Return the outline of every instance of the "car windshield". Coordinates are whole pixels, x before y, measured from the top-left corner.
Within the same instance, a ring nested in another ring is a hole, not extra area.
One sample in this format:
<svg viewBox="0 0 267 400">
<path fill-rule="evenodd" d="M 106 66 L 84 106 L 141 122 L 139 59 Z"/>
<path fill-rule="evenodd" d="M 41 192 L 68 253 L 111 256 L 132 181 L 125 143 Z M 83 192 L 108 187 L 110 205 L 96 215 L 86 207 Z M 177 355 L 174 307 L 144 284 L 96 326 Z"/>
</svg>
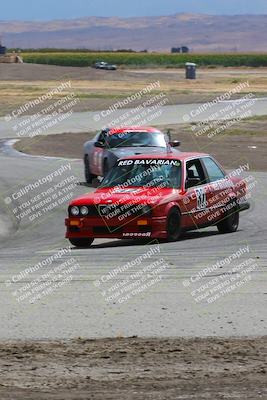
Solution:
<svg viewBox="0 0 267 400">
<path fill-rule="evenodd" d="M 107 140 L 107 146 L 111 148 L 122 147 L 159 147 L 166 148 L 167 145 L 165 135 L 161 132 L 141 132 L 134 131 L 136 132 L 126 132 L 115 134 L 110 135 Z"/>
<path fill-rule="evenodd" d="M 100 187 L 113 187 L 117 186 L 127 190 L 127 187 L 142 187 L 146 186 L 151 187 L 173 188 L 177 189 L 181 187 L 181 163 L 179 160 L 157 159 L 135 159 L 133 160 L 119 160 L 116 165 L 112 168 L 102 182 Z"/>
</svg>

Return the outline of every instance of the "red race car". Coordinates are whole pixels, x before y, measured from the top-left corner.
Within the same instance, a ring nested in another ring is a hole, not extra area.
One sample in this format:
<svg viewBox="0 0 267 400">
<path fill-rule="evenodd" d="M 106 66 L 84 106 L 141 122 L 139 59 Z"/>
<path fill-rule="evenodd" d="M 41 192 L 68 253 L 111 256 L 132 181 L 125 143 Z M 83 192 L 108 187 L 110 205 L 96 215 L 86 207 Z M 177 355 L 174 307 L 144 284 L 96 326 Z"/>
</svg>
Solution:
<svg viewBox="0 0 267 400">
<path fill-rule="evenodd" d="M 72 201 L 69 206 L 69 216 L 65 222 L 67 229 L 66 236 L 73 245 L 79 247 L 89 247 L 95 238 L 149 238 L 164 239 L 170 241 L 176 241 L 184 231 L 197 229 L 213 225 L 217 226 L 220 233 L 236 232 L 239 224 L 239 212 L 249 208 L 246 182 L 232 174 L 227 175 L 223 168 L 210 155 L 199 153 L 176 153 L 167 151 L 161 154 L 139 155 L 120 159 L 103 180 L 100 187 L 93 194 L 86 194 Z"/>
</svg>

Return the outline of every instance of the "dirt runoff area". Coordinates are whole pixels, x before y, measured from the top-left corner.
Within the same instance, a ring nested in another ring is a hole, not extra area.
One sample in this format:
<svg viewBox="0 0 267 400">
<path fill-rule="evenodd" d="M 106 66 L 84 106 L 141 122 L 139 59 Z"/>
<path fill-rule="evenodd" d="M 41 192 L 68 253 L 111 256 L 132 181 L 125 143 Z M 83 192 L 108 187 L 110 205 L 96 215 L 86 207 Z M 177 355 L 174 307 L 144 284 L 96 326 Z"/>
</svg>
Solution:
<svg viewBox="0 0 267 400">
<path fill-rule="evenodd" d="M 243 338 L 223 339 L 212 338 L 194 339 L 144 339 L 134 337 L 130 338 L 102 339 L 94 340 L 80 339 L 68 341 L 60 341 L 8 342 L 0 344 L 0 400 L 21 399 L 29 400 L 72 399 L 118 400 L 161 399 L 206 400 L 235 399 L 246 400 L 267 399 L 267 337 L 252 339 Z"/>
</svg>

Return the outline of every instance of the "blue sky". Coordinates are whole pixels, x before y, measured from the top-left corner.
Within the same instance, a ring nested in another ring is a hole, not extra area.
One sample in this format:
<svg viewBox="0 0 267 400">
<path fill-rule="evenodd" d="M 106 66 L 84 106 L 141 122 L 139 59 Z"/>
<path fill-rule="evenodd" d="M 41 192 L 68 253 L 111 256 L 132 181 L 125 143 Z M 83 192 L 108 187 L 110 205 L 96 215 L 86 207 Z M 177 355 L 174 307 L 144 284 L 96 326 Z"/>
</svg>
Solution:
<svg viewBox="0 0 267 400">
<path fill-rule="evenodd" d="M 43 20 L 73 18 L 91 16 L 120 16 L 125 17 L 151 15 L 168 15 L 180 12 L 192 12 L 214 14 L 267 14 L 267 0 L 167 0 L 71 0 L 4 0 L 1 5 L 0 12 L 0 20 Z"/>
</svg>

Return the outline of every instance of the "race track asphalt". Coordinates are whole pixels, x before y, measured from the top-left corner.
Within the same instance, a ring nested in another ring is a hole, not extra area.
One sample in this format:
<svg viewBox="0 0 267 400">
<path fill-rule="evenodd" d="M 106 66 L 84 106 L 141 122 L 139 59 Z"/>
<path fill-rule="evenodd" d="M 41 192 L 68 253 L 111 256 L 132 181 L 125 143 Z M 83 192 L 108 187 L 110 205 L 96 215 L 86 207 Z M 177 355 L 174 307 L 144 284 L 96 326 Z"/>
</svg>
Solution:
<svg viewBox="0 0 267 400">
<path fill-rule="evenodd" d="M 32 267 L 54 255 L 61 249 L 70 246 L 64 236 L 65 230 L 64 223 L 67 201 L 32 221 L 25 217 L 18 218 L 18 208 L 39 194 L 45 197 L 48 189 L 72 175 L 78 183 L 83 181 L 82 161 L 19 155 L 2 141 L 0 147 L 0 177 L 1 191 L 0 214 L 0 322 L 0 339 L 47 339 L 82 337 L 90 338 L 132 336 L 160 337 L 179 336 L 254 336 L 266 334 L 267 316 L 266 306 L 267 292 L 266 286 L 267 256 L 267 224 L 266 201 L 267 173 L 251 171 L 255 186 L 252 191 L 251 209 L 242 213 L 238 233 L 219 235 L 216 228 L 191 232 L 179 241 L 174 243 L 147 244 L 129 240 L 96 240 L 91 249 L 72 249 L 61 258 L 32 272 L 24 273 L 27 268 Z M 101 279 L 106 279 L 108 273 L 133 261 L 132 266 L 117 274 L 112 283 L 120 283 L 142 268 L 133 262 L 138 257 L 145 257 L 148 251 L 154 253 L 143 265 L 163 258 L 165 267 L 161 281 L 121 304 L 115 301 L 105 301 L 102 290 L 108 290 L 108 286 L 100 285 Z M 231 257 L 231 267 L 253 259 L 254 267 L 247 282 L 209 304 L 204 301 L 197 302 L 191 292 L 196 289 L 201 295 L 201 285 L 211 281 L 211 276 L 219 278 L 229 271 L 229 265 L 224 263 L 201 278 L 199 286 L 192 282 L 204 268 L 213 266 L 227 257 Z M 72 273 L 72 279 L 35 303 L 31 303 L 26 299 L 18 301 L 18 296 L 26 293 L 33 281 L 65 261 L 73 260 L 76 266 Z M 69 164 L 69 169 L 62 175 L 23 194 L 21 190 Z M 68 121 L 68 131 L 85 129 L 87 117 L 84 113 L 81 125 L 76 125 L 79 115 Z M 72 197 L 95 189 L 76 184 L 68 193 Z M 15 137 L 9 125 L 3 122 L 0 129 L 2 139 Z M 168 108 L 164 122 L 173 123 L 178 116 L 174 108 Z M 257 112 L 262 113 L 261 107 L 266 107 L 266 100 L 261 102 Z M 247 248 L 247 252 L 234 258 L 238 251 Z M 87 120 L 89 127 L 95 127 L 94 122 Z M 57 127 L 62 132 L 67 127 Z"/>
</svg>

